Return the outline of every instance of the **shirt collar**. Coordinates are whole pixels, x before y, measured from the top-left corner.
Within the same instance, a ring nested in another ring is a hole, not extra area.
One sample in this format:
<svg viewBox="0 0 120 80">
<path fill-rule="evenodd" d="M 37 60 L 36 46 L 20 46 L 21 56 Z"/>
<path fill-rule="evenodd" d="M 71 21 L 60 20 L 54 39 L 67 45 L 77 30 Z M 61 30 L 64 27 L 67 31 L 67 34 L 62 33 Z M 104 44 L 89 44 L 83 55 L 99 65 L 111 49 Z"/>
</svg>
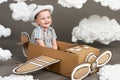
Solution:
<svg viewBox="0 0 120 80">
<path fill-rule="evenodd" d="M 35 22 L 31 24 L 35 25 L 34 26 L 43 30 L 45 30 L 40 26 L 35 23 Z M 48 29 L 46 30 L 52 31 L 52 27 L 48 27 Z"/>
<path fill-rule="evenodd" d="M 47 27 L 49 28 L 45 30 L 45 29 L 40 26 L 38 27 L 44 31 L 52 31 L 52 27 Z"/>
</svg>

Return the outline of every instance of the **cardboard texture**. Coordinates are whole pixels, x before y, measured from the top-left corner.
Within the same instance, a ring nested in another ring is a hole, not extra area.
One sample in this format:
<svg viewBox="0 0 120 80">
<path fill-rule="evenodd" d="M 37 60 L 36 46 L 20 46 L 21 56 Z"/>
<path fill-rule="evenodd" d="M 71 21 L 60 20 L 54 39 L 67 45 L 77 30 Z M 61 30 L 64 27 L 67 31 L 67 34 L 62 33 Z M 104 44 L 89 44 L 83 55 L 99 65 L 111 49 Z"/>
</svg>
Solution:
<svg viewBox="0 0 120 80">
<path fill-rule="evenodd" d="M 99 49 L 92 47 L 89 46 L 85 47 L 83 46 L 85 45 L 77 45 L 73 44 L 60 41 L 58 41 L 59 50 L 55 50 L 50 48 L 44 47 L 39 46 L 31 43 L 29 41 L 28 46 L 27 53 L 28 51 L 27 57 L 28 55 L 27 59 L 30 60 L 39 56 L 44 55 L 60 60 L 60 62 L 49 66 L 50 67 L 45 68 L 48 69 L 50 71 L 66 76 L 71 77 L 71 74 L 74 68 L 80 64 L 85 62 L 85 59 L 87 55 L 91 52 L 93 52 L 97 57 L 100 53 Z M 82 49 L 76 53 L 67 51 L 70 47 L 71 48 L 77 46 L 78 46 Z"/>
<path fill-rule="evenodd" d="M 47 56 L 42 55 L 36 58 L 32 58 L 34 59 L 29 60 L 26 62 L 22 64 L 15 68 L 14 68 L 13 72 L 17 74 L 24 74 L 36 71 L 40 69 L 42 69 L 46 67 L 55 63 L 59 63 L 57 62 L 61 61 Z"/>
<path fill-rule="evenodd" d="M 79 79 L 88 73 L 89 69 L 88 67 L 83 67 L 83 68 L 76 71 L 74 75 L 75 79 Z M 82 73 L 82 74 L 81 75 L 81 73 Z"/>
</svg>

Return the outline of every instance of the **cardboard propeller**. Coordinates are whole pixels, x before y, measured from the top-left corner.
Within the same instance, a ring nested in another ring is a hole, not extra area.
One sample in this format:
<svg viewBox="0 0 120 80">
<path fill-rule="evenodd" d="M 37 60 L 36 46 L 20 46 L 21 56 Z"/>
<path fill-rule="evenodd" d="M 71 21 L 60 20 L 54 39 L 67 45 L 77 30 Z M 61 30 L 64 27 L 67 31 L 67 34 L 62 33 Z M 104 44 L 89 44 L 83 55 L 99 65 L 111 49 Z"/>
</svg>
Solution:
<svg viewBox="0 0 120 80">
<path fill-rule="evenodd" d="M 96 57 L 95 53 L 91 52 L 86 56 L 85 62 L 87 62 L 91 63 L 97 59 L 97 55 Z"/>
<path fill-rule="evenodd" d="M 93 73 L 94 72 L 96 68 L 101 67 L 107 64 L 111 58 L 112 56 L 112 55 L 111 51 L 107 50 L 109 51 L 106 51 L 99 56 L 96 60 L 96 61 L 91 64 L 89 63 L 85 63 L 81 64 L 74 68 L 72 74 L 71 75 L 71 79 L 74 80 L 81 80 L 87 76 L 88 76 L 89 73 Z"/>
</svg>

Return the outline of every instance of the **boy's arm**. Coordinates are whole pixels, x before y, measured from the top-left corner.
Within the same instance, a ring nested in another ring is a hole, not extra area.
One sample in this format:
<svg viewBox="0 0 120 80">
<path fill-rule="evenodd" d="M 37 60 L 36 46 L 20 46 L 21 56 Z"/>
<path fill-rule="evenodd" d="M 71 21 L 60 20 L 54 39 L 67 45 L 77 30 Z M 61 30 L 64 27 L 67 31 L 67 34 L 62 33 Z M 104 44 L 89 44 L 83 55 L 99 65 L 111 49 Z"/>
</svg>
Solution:
<svg viewBox="0 0 120 80">
<path fill-rule="evenodd" d="M 43 41 L 39 39 L 36 39 L 36 43 L 41 46 L 45 47 L 45 45 Z"/>
<path fill-rule="evenodd" d="M 54 39 L 53 42 L 53 49 L 58 49 L 58 47 L 56 39 Z"/>
</svg>

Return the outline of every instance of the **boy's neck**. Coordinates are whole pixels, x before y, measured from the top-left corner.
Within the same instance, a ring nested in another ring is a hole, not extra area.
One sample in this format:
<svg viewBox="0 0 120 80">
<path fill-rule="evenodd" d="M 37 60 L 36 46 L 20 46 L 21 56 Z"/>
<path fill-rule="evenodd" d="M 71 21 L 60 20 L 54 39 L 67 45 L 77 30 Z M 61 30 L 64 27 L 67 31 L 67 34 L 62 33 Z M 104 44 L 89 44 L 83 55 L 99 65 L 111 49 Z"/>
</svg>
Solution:
<svg viewBox="0 0 120 80">
<path fill-rule="evenodd" d="M 49 26 L 48 28 L 46 28 L 39 26 L 44 30 L 48 30 Z"/>
</svg>

